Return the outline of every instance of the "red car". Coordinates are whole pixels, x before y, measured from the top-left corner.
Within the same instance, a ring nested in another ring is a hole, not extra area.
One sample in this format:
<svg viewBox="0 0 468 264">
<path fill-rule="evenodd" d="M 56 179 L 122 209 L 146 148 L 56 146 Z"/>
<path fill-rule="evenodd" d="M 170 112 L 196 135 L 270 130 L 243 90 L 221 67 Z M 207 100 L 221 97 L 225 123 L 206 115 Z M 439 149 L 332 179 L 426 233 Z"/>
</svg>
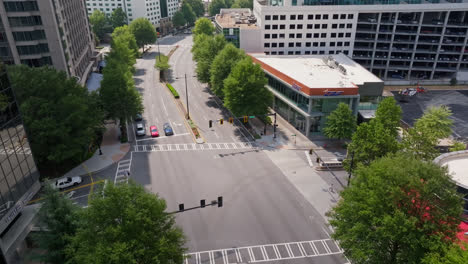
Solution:
<svg viewBox="0 0 468 264">
<path fill-rule="evenodd" d="M 159 133 L 156 127 L 157 126 L 151 126 L 150 128 L 150 132 L 152 137 L 158 137 L 159 135 Z"/>
</svg>

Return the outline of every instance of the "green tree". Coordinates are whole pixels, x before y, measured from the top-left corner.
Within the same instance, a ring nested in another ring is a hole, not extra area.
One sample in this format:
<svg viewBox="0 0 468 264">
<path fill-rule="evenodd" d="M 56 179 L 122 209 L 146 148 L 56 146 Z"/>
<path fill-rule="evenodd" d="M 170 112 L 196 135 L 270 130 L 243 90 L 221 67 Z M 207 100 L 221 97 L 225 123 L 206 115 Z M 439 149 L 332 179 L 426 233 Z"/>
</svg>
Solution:
<svg viewBox="0 0 468 264">
<path fill-rule="evenodd" d="M 203 34 L 196 37 L 196 41 L 193 47 L 194 51 L 194 57 L 197 62 L 196 71 L 198 80 L 204 83 L 208 83 L 210 80 L 210 71 L 211 65 L 214 59 L 219 52 L 223 49 L 226 44 L 225 38 L 221 35 L 217 35 L 213 37 L 207 36 Z"/>
<path fill-rule="evenodd" d="M 213 61 L 211 65 L 210 72 L 210 87 L 214 94 L 221 98 L 224 98 L 224 92 L 223 94 L 224 84 L 224 80 L 228 77 L 231 72 L 232 68 L 236 65 L 239 60 L 245 58 L 245 53 L 241 50 L 237 48 L 232 44 L 228 43 L 216 56 Z"/>
<path fill-rule="evenodd" d="M 185 25 L 186 23 L 184 16 L 184 14 L 180 11 L 176 11 L 178 12 L 175 12 L 172 18 L 173 25 L 176 27 L 180 27 Z"/>
<path fill-rule="evenodd" d="M 423 116 L 415 121 L 414 126 L 406 131 L 403 137 L 402 146 L 405 151 L 414 155 L 422 159 L 429 160 L 427 161 L 434 159 L 440 152 L 435 148 L 440 140 L 449 136 L 452 132 L 453 120 L 450 119 L 451 111 L 445 107 L 431 107 L 425 111 Z"/>
<path fill-rule="evenodd" d="M 268 108 L 271 104 L 273 99 L 273 94 L 264 86 L 267 84 L 267 80 L 263 71 L 259 65 L 253 64 L 251 58 L 247 57 L 238 62 L 233 68 L 231 72 L 224 82 L 224 104 L 234 115 L 239 116 L 249 115 L 260 116 L 268 113 Z"/>
<path fill-rule="evenodd" d="M 212 0 L 210 4 L 208 9 L 210 16 L 215 16 L 215 15 L 220 13 L 220 9 L 224 8 L 228 8 L 232 5 L 228 5 L 225 0 Z"/>
<path fill-rule="evenodd" d="M 196 15 L 191 6 L 187 1 L 184 1 L 182 2 L 181 11 L 187 24 L 189 25 L 193 25 L 196 19 Z"/>
<path fill-rule="evenodd" d="M 113 11 L 109 19 L 111 24 L 114 29 L 122 26 L 127 25 L 127 17 L 124 11 L 119 7 Z"/>
<path fill-rule="evenodd" d="M 138 57 L 139 53 L 139 49 L 134 36 L 131 32 L 129 27 L 126 25 L 123 26 L 115 28 L 112 34 L 112 40 L 111 45 L 112 49 L 116 49 L 116 43 L 122 42 L 123 43 L 129 48 L 132 53 L 133 54 L 125 54 L 125 56 L 128 56 L 128 62 L 130 66 L 133 66 L 136 62 L 136 57 Z M 121 52 L 123 51 L 118 51 Z M 123 53 L 122 56 L 124 55 Z"/>
<path fill-rule="evenodd" d="M 160 72 L 161 73 L 160 75 L 161 79 L 165 79 L 165 73 L 169 68 L 170 70 L 169 58 L 166 56 L 162 54 L 158 55 L 157 54 L 155 60 L 156 58 L 155 68 L 157 68 Z"/>
<path fill-rule="evenodd" d="M 56 70 L 48 67 L 32 68 L 22 65 L 20 66 L 13 66 L 9 68 L 13 88 L 15 91 L 22 114 L 25 128 L 28 133 L 31 148 L 40 169 L 49 173 L 56 173 L 68 166 L 73 165 L 81 161 L 91 143 L 95 141 L 97 133 L 102 130 L 103 113 L 99 106 L 93 103 L 97 102 L 91 98 L 91 94 L 73 78 L 68 78 L 65 72 Z"/>
<path fill-rule="evenodd" d="M 97 35 L 97 37 L 101 39 L 104 35 L 106 30 L 107 17 L 106 17 L 105 13 L 97 9 L 95 9 L 89 18 L 89 21 L 92 27 L 93 32 Z"/>
<path fill-rule="evenodd" d="M 196 22 L 193 30 L 193 34 L 196 36 L 201 34 L 205 34 L 209 36 L 212 36 L 215 31 L 215 28 L 212 23 L 210 19 L 206 18 L 199 18 Z"/>
<path fill-rule="evenodd" d="M 375 119 L 383 125 L 385 129 L 387 129 L 392 136 L 397 137 L 398 135 L 398 129 L 400 125 L 401 115 L 402 115 L 402 111 L 399 105 L 398 105 L 393 97 L 387 97 L 380 102 L 376 111 L 376 115 Z"/>
<path fill-rule="evenodd" d="M 79 225 L 79 220 L 78 213 L 80 208 L 73 204 L 71 200 L 67 198 L 57 190 L 54 190 L 49 184 L 45 184 L 43 200 L 42 205 L 37 215 L 37 225 L 41 231 L 32 233 L 32 239 L 38 246 L 39 250 L 46 252 L 46 254 L 41 254 L 33 257 L 34 260 L 39 260 L 43 263 L 60 264 L 66 263 L 69 258 L 66 255 L 66 249 L 71 242 L 71 239 L 74 235 Z"/>
<path fill-rule="evenodd" d="M 466 144 L 462 142 L 460 142 L 456 141 L 458 142 L 454 142 L 453 146 L 450 147 L 450 151 L 453 152 L 464 150 L 468 149 L 467 148 Z"/>
<path fill-rule="evenodd" d="M 144 45 L 151 44 L 155 42 L 156 42 L 156 37 L 157 37 L 155 28 L 154 27 L 148 19 L 142 17 L 136 19 L 132 21 L 129 27 L 135 38 L 138 46 L 144 49 Z"/>
<path fill-rule="evenodd" d="M 69 257 L 73 258 L 73 263 L 80 264 L 94 263 L 98 264 L 157 263 L 164 264 L 183 263 L 185 250 L 184 246 L 185 238 L 182 230 L 175 225 L 175 217 L 165 212 L 166 208 L 166 202 L 155 194 L 147 193 L 141 186 L 131 183 L 117 186 L 109 185 L 104 189 L 104 195 L 91 200 L 88 207 L 83 210 L 81 224 L 72 240 L 72 244 L 68 248 Z"/>
<path fill-rule="evenodd" d="M 456 240 L 456 234 L 462 209 L 462 201 L 457 193 L 455 184 L 451 181 L 447 170 L 431 162 L 425 162 L 413 157 L 401 154 L 383 158 L 375 161 L 368 166 L 360 166 L 355 172 L 350 187 L 341 192 L 341 199 L 336 207 L 329 212 L 330 223 L 334 229 L 333 238 L 339 241 L 341 246 L 352 263 L 381 264 L 419 264 L 426 254 L 433 252 L 441 252 L 443 248 Z"/>
<path fill-rule="evenodd" d="M 196 17 L 200 17 L 204 16 L 205 12 L 204 4 L 203 4 L 202 0 L 184 0 L 184 2 L 187 2 L 191 6 L 193 11 L 196 15 Z"/>
<path fill-rule="evenodd" d="M 345 163 L 347 167 L 352 170 L 355 168 L 357 164 L 361 163 L 365 165 L 369 165 L 374 160 L 390 153 L 395 153 L 398 149 L 398 140 L 392 135 L 389 132 L 382 123 L 378 122 L 374 119 L 367 123 L 363 123 L 357 127 L 356 131 L 352 137 L 352 141 L 348 146 L 348 153 L 354 153 L 353 167 L 349 168 L 350 162 L 348 158 Z"/>
<path fill-rule="evenodd" d="M 463 264 L 467 263 L 468 257 L 468 244 L 463 242 L 462 247 L 463 245 L 464 249 L 462 249 L 460 244 L 454 243 L 443 253 L 434 252 L 429 254 L 422 260 L 421 264 Z"/>
<path fill-rule="evenodd" d="M 344 103 L 340 103 L 336 109 L 332 112 L 330 114 L 327 118 L 326 122 L 326 126 L 323 130 L 325 137 L 332 138 L 341 140 L 346 139 L 351 139 L 352 135 L 356 128 L 356 116 L 352 112 L 348 105 Z"/>
<path fill-rule="evenodd" d="M 246 8 L 253 9 L 253 0 L 235 0 L 231 7 L 232 8 Z"/>
</svg>

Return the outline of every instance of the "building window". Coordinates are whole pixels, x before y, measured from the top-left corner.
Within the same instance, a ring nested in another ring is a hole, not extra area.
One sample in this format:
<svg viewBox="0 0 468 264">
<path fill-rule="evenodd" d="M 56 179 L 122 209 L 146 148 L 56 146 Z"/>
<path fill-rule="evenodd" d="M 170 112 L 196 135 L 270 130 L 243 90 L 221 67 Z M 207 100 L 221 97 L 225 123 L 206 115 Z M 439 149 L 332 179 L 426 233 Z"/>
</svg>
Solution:
<svg viewBox="0 0 468 264">
<path fill-rule="evenodd" d="M 313 43 L 313 47 L 318 47 L 319 43 L 317 42 L 313 42 L 312 45 Z"/>
<path fill-rule="evenodd" d="M 278 53 L 276 51 L 272 51 L 271 54 L 272 55 L 276 55 Z"/>
<path fill-rule="evenodd" d="M 334 21 L 335 20 L 339 18 L 339 15 L 338 14 L 334 14 L 333 17 Z"/>
<path fill-rule="evenodd" d="M 314 18 L 314 15 L 308 15 L 308 19 L 311 20 L 315 19 Z"/>
<path fill-rule="evenodd" d="M 284 47 L 284 43 L 280 42 L 279 45 L 279 47 Z"/>
<path fill-rule="evenodd" d="M 286 15 L 280 15 L 280 20 L 286 20 Z"/>
<path fill-rule="evenodd" d="M 267 48 L 271 47 L 270 46 L 270 43 L 264 43 L 264 47 Z"/>
<path fill-rule="evenodd" d="M 334 33 L 331 33 L 331 38 L 336 38 L 336 35 L 338 34 Z"/>
<path fill-rule="evenodd" d="M 340 47 L 344 46 L 343 45 L 343 42 L 337 42 L 337 46 Z"/>
<path fill-rule="evenodd" d="M 307 29 L 312 29 L 313 27 L 313 25 L 311 24 L 307 24 Z"/>
<path fill-rule="evenodd" d="M 345 33 L 338 33 L 338 37 L 341 38 L 343 38 L 344 34 Z"/>
<path fill-rule="evenodd" d="M 295 55 L 300 55 L 301 53 L 301 51 L 295 51 Z"/>
<path fill-rule="evenodd" d="M 273 15 L 273 20 L 278 20 L 278 15 Z"/>
<path fill-rule="evenodd" d="M 278 29 L 278 25 L 272 25 L 272 29 L 274 30 Z"/>
<path fill-rule="evenodd" d="M 271 46 L 272 48 L 276 48 L 277 47 L 277 43 L 272 43 Z"/>
<path fill-rule="evenodd" d="M 317 51 L 312 51 L 312 54 L 315 55 L 317 54 Z"/>
<path fill-rule="evenodd" d="M 265 34 L 264 37 L 265 39 L 269 39 L 270 38 L 270 34 Z"/>
<path fill-rule="evenodd" d="M 320 47 L 325 47 L 326 43 L 324 42 L 320 42 Z"/>
<path fill-rule="evenodd" d="M 352 24 L 347 24 L 346 27 L 348 28 L 352 28 Z"/>
<path fill-rule="evenodd" d="M 340 29 L 345 28 L 345 24 L 339 24 L 339 27 Z"/>
<path fill-rule="evenodd" d="M 307 47 L 311 47 L 311 42 L 306 42 L 305 45 Z"/>
<path fill-rule="evenodd" d="M 335 52 L 333 51 L 329 51 L 329 54 L 333 55 Z M 337 53 L 338 55 L 338 52 Z"/>
<path fill-rule="evenodd" d="M 295 26 L 295 24 L 290 24 L 289 27 L 289 29 L 295 29 L 296 24 Z"/>
<path fill-rule="evenodd" d="M 311 52 L 309 51 L 305 51 L 304 55 L 305 54 L 306 55 L 310 55 Z"/>
<path fill-rule="evenodd" d="M 321 38 L 326 38 L 327 37 L 327 33 L 321 33 Z"/>
<path fill-rule="evenodd" d="M 280 29 L 285 29 L 285 25 L 283 24 L 281 24 L 280 27 Z"/>
<path fill-rule="evenodd" d="M 295 34 L 294 33 L 290 33 L 289 36 L 289 38 L 294 38 L 295 36 Z"/>
<path fill-rule="evenodd" d="M 299 15 L 297 16 L 298 20 L 303 20 L 303 15 Z"/>
<path fill-rule="evenodd" d="M 284 39 L 285 38 L 285 34 L 279 34 L 279 38 Z"/>
<path fill-rule="evenodd" d="M 321 19 L 321 15 L 319 14 L 315 16 L 315 19 L 320 20 Z"/>
<path fill-rule="evenodd" d="M 294 54 L 293 51 L 288 51 L 288 55 L 293 55 Z"/>
<path fill-rule="evenodd" d="M 353 19 L 354 15 L 353 17 L 353 14 L 348 14 L 348 19 Z"/>
<path fill-rule="evenodd" d="M 314 29 L 320 29 L 320 24 L 315 24 L 314 27 Z"/>
<path fill-rule="evenodd" d="M 351 33 L 347 33 L 344 35 L 348 38 L 351 37 Z"/>
<path fill-rule="evenodd" d="M 339 24 L 332 24 L 332 29 L 337 29 L 338 25 Z"/>
<path fill-rule="evenodd" d="M 298 47 L 301 47 L 301 42 L 297 42 L 295 43 L 296 45 L 294 46 Z"/>
<path fill-rule="evenodd" d="M 279 38 L 278 37 L 278 34 L 272 34 L 272 38 L 275 39 Z"/>
<path fill-rule="evenodd" d="M 322 24 L 322 29 L 327 29 L 327 26 L 329 25 L 325 24 Z"/>
<path fill-rule="evenodd" d="M 17 2 L 19 1 L 9 2 L 5 1 L 4 4 L 6 12 L 16 12 L 35 11 L 39 11 L 38 6 L 36 1 L 31 1 Z"/>
<path fill-rule="evenodd" d="M 296 15 L 290 15 L 290 20 L 296 20 Z"/>
<path fill-rule="evenodd" d="M 294 47 L 294 43 L 293 42 L 289 42 L 288 45 L 288 47 Z"/>
<path fill-rule="evenodd" d="M 271 16 L 270 15 L 266 15 L 265 18 L 265 20 L 271 20 Z"/>
<path fill-rule="evenodd" d="M 312 38 L 312 33 L 307 33 L 306 36 L 306 38 Z"/>
<path fill-rule="evenodd" d="M 350 46 L 350 42 L 344 42 L 344 46 Z"/>
<path fill-rule="evenodd" d="M 302 38 L 302 34 L 301 33 L 297 33 L 299 34 L 296 34 L 296 38 Z"/>
<path fill-rule="evenodd" d="M 268 30 L 269 30 L 271 26 L 269 25 L 265 25 L 265 29 Z"/>
<path fill-rule="evenodd" d="M 298 24 L 297 27 L 297 29 L 303 29 L 303 25 L 302 24 Z"/>
<path fill-rule="evenodd" d="M 279 55 L 284 55 L 284 52 L 283 51 L 279 51 L 278 54 Z"/>
<path fill-rule="evenodd" d="M 341 14 L 340 17 L 340 19 L 346 19 L 346 14 Z"/>
<path fill-rule="evenodd" d="M 325 54 L 325 51 L 321 50 L 323 51 L 319 51 L 319 54 Z"/>
<path fill-rule="evenodd" d="M 328 20 L 329 16 L 328 14 L 324 14 L 323 16 L 323 20 Z"/>
<path fill-rule="evenodd" d="M 330 42 L 330 47 L 334 47 L 336 43 L 334 42 Z"/>
</svg>

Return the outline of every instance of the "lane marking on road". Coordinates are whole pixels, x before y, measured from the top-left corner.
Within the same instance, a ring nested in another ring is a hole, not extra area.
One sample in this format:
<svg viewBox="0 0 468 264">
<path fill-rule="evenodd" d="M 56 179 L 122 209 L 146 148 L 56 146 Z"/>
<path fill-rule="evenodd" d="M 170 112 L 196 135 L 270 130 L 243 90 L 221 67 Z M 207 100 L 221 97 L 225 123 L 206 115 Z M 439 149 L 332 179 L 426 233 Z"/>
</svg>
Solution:
<svg viewBox="0 0 468 264">
<path fill-rule="evenodd" d="M 232 143 L 231 141 L 227 143 L 208 143 L 200 144 L 190 143 L 166 144 L 144 145 L 135 145 L 133 152 L 151 152 L 174 151 L 191 151 L 198 150 L 196 151 L 217 150 L 232 150 L 249 149 L 253 149 L 255 150 L 259 148 L 255 146 L 248 142 L 243 143 L 237 142 Z"/>
<path fill-rule="evenodd" d="M 344 251 L 331 239 L 321 239 L 319 240 L 303 241 L 273 244 L 259 245 L 243 247 L 220 249 L 196 252 L 189 253 L 185 255 L 186 259 L 185 264 L 205 264 L 209 259 L 209 263 L 226 264 L 233 264 L 234 262 L 229 262 L 230 256 L 232 261 L 235 257 L 236 263 L 254 263 L 269 262 L 285 260 L 316 257 L 321 256 L 328 256 L 342 254 Z M 286 256 L 281 255 L 279 247 L 288 254 Z"/>
<path fill-rule="evenodd" d="M 303 152 L 305 153 L 306 157 L 310 167 L 313 167 L 313 163 L 312 162 L 308 151 Z"/>
<path fill-rule="evenodd" d="M 173 137 L 182 136 L 190 135 L 190 133 L 183 133 L 179 134 L 175 134 L 171 136 L 164 136 L 154 137 L 154 138 L 152 137 L 140 139 L 136 140 L 136 141 L 140 142 L 141 141 L 152 140 L 156 140 L 165 138 L 169 138 Z"/>
<path fill-rule="evenodd" d="M 105 181 L 106 180 L 99 180 L 92 183 L 87 183 L 89 184 L 82 185 L 68 189 L 64 191 L 61 191 L 61 193 L 69 193 L 69 192 L 84 188 L 98 184 Z M 27 203 L 30 204 L 43 200 L 44 198 L 40 197 L 42 198 L 38 198 L 33 200 L 31 200 Z M 83 196 L 89 196 L 89 194 L 87 194 Z"/>
</svg>

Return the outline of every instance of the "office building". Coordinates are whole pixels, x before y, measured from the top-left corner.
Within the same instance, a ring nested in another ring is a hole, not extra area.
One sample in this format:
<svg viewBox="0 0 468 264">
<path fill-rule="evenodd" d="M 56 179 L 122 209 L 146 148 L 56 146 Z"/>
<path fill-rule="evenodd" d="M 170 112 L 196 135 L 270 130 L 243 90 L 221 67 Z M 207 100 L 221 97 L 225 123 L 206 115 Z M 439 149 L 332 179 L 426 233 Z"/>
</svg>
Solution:
<svg viewBox="0 0 468 264">
<path fill-rule="evenodd" d="M 44 0 L 12 1 L 3 0 L 0 6 L 1 23 L 0 28 L 0 59 L 6 64 L 25 64 L 33 67 L 47 65 L 51 65 L 57 69 L 64 71 L 70 76 L 76 76 L 83 84 L 92 69 L 93 63 L 93 52 L 94 46 L 83 0 L 69 1 Z"/>
<path fill-rule="evenodd" d="M 21 255 L 20 251 L 24 244 L 24 239 L 31 228 L 31 224 L 37 209 L 33 206 L 27 206 L 28 202 L 40 188 L 39 178 L 39 174 L 29 147 L 28 138 L 25 131 L 14 95 L 10 86 L 4 65 L 0 63 L 0 259 L 0 263 L 17 263 L 16 259 Z"/>
<path fill-rule="evenodd" d="M 342 52 L 350 57 L 384 80 L 387 84 L 448 83 L 454 78 L 460 83 L 468 83 L 468 49 L 467 45 L 468 23 L 468 0 L 434 0 L 428 1 L 414 0 L 368 1 L 352 0 L 348 1 L 334 0 L 254 0 L 253 13 L 256 19 L 255 25 L 261 29 L 261 40 L 255 52 L 262 52 L 269 55 L 291 55 L 336 54 Z M 240 48 L 244 43 L 255 42 L 255 38 L 251 39 L 240 38 Z"/>
<path fill-rule="evenodd" d="M 335 55 L 292 55 L 276 56 L 261 54 L 249 54 L 255 63 L 259 64 L 264 71 L 268 80 L 267 88 L 273 93 L 274 97 L 273 109 L 297 129 L 306 136 L 321 135 L 328 115 L 337 108 L 338 103 L 347 103 L 355 115 L 361 104 L 378 103 L 383 91 L 383 81 L 342 53 Z M 363 98 L 365 102 L 361 102 L 360 98 Z"/>
<path fill-rule="evenodd" d="M 132 22 L 134 19 L 142 17 L 147 18 L 155 27 L 159 27 L 160 23 L 160 20 L 167 17 L 172 18 L 173 14 L 179 9 L 179 0 L 86 0 L 88 15 L 90 15 L 97 9 L 103 12 L 107 15 L 110 16 L 115 9 L 120 8 L 127 14 L 128 23 Z"/>
</svg>

